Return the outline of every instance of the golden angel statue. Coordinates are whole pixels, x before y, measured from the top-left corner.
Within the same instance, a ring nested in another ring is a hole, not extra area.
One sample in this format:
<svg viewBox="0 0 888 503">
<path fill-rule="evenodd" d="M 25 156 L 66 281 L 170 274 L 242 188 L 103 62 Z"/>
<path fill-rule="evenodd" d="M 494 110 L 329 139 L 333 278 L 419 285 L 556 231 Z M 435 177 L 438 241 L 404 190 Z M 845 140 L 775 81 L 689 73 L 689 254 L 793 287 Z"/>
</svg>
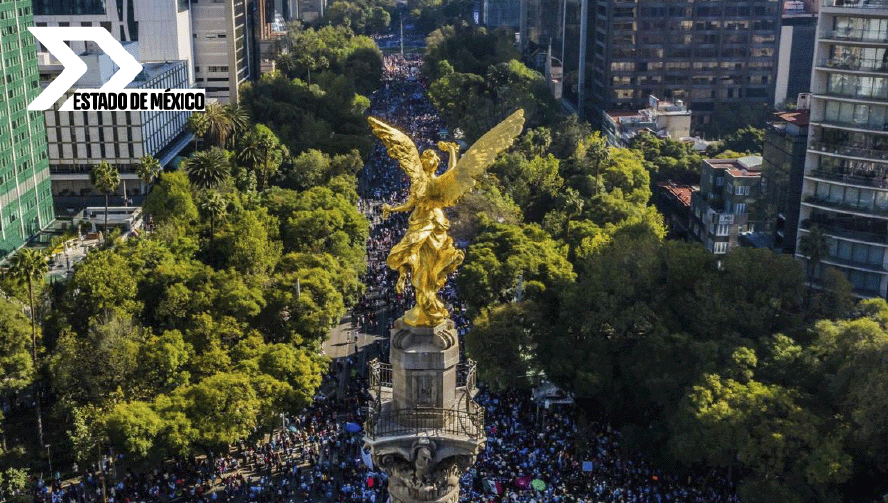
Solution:
<svg viewBox="0 0 888 503">
<path fill-rule="evenodd" d="M 434 150 L 428 148 L 420 155 L 414 143 L 405 134 L 375 118 L 369 118 L 372 131 L 385 145 L 390 156 L 397 160 L 410 179 L 410 193 L 407 201 L 394 207 L 383 205 L 383 218 L 387 218 L 391 212 L 412 211 L 408 221 L 408 229 L 403 239 L 391 251 L 387 259 L 388 266 L 399 273 L 396 291 L 403 292 L 409 270 L 416 295 L 416 305 L 405 314 L 404 321 L 411 326 L 436 326 L 448 317 L 448 313 L 437 293 L 444 285 L 448 274 L 456 270 L 463 260 L 465 254 L 456 248 L 447 232 L 450 225 L 442 209 L 456 203 L 458 199 L 473 187 L 477 178 L 492 164 L 496 156 L 511 145 L 522 130 L 524 122 L 523 110 L 518 110 L 480 138 L 462 157 L 458 158 L 459 147 L 456 143 L 438 142 L 438 148 L 448 153 L 448 170 L 440 176 L 434 176 L 441 160 Z"/>
</svg>

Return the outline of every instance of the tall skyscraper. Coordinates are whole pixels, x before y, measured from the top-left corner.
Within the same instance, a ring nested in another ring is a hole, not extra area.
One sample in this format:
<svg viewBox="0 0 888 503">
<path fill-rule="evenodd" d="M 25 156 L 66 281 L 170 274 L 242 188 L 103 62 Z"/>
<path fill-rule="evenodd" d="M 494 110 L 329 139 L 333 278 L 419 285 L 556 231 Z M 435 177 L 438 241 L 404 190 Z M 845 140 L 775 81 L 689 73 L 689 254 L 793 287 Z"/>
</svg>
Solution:
<svg viewBox="0 0 888 503">
<path fill-rule="evenodd" d="M 194 81 L 191 19 L 188 0 L 33 0 L 35 26 L 100 26 L 108 30 L 114 38 L 122 42 L 139 41 L 141 61 L 164 61 L 185 60 L 189 62 L 189 80 Z M 71 41 L 70 45 L 76 53 L 97 49 L 79 41 Z"/>
<path fill-rule="evenodd" d="M 191 0 L 194 50 L 195 57 L 194 62 L 197 85 L 204 88 L 208 99 L 215 98 L 224 103 L 236 103 L 238 99 L 238 86 L 250 78 L 253 54 L 251 29 L 247 13 L 247 0 Z"/>
<path fill-rule="evenodd" d="M 33 25 L 32 0 L 0 0 L 0 76 L 0 160 L 0 258 L 4 258 L 11 252 L 25 244 L 27 240 L 53 221 L 53 212 L 43 112 L 28 112 L 27 105 L 40 91 L 35 41 L 26 28 Z"/>
<path fill-rule="evenodd" d="M 834 267 L 845 274 L 859 295 L 885 297 L 888 284 L 888 121 L 888 0 L 823 0 L 818 23 L 813 72 L 809 138 L 799 222 L 799 242 L 795 254 L 805 261 L 809 260 L 800 244 L 816 225 L 826 236 L 827 253 L 814 268 L 815 281 L 820 279 L 826 267 Z"/>
<path fill-rule="evenodd" d="M 725 104 L 743 105 L 755 103 L 773 104 L 778 41 L 783 5 L 779 0 L 696 1 L 668 0 L 653 2 L 638 0 L 585 0 L 588 4 L 586 17 L 580 12 L 579 20 L 587 19 L 587 30 L 580 29 L 580 58 L 581 66 L 577 92 L 586 118 L 596 121 L 601 111 L 619 109 L 636 110 L 644 107 L 650 94 L 669 101 L 682 100 L 694 113 L 694 128 L 706 127 L 718 107 Z M 546 15 L 551 16 L 555 9 L 550 9 Z"/>
</svg>

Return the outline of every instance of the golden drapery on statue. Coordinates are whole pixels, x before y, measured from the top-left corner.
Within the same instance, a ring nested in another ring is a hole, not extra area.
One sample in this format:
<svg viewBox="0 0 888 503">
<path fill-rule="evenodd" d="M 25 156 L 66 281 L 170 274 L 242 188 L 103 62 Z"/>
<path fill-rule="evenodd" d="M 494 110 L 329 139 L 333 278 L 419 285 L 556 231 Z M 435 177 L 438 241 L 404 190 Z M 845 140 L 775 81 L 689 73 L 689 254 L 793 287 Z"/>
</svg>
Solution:
<svg viewBox="0 0 888 503">
<path fill-rule="evenodd" d="M 420 155 L 414 143 L 404 133 L 374 118 L 368 118 L 372 131 L 384 143 L 390 156 L 397 160 L 410 179 L 410 192 L 407 201 L 394 207 L 383 205 L 383 218 L 387 218 L 390 212 L 412 211 L 408 221 L 408 229 L 402 240 L 393 247 L 387 259 L 388 266 L 400 274 L 395 290 L 402 293 L 409 270 L 416 297 L 416 305 L 405 314 L 404 321 L 411 326 L 436 326 L 449 316 L 445 306 L 436 293 L 445 285 L 448 274 L 456 270 L 464 258 L 463 252 L 455 248 L 452 238 L 447 234 L 449 223 L 442 208 L 451 206 L 474 186 L 476 178 L 488 168 L 498 154 L 510 146 L 522 130 L 524 122 L 523 110 L 518 110 L 480 138 L 462 157 L 458 158 L 459 147 L 456 143 L 439 142 L 437 147 L 448 154 L 448 170 L 440 176 L 434 176 L 441 160 L 434 150 L 428 149 Z"/>
</svg>

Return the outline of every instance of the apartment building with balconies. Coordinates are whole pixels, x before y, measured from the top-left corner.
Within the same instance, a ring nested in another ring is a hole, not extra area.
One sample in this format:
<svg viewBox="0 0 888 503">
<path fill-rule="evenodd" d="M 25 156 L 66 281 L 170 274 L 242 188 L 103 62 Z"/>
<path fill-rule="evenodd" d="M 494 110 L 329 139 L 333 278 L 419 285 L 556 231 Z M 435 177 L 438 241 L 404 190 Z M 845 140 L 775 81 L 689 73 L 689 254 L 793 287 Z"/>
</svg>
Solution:
<svg viewBox="0 0 888 503">
<path fill-rule="evenodd" d="M 833 267 L 845 273 L 858 295 L 864 297 L 885 297 L 888 290 L 888 138 L 888 0 L 823 0 L 818 23 L 812 80 L 812 96 L 809 135 L 799 220 L 798 241 L 810 235 L 812 227 L 817 226 L 826 237 L 828 253 L 814 268 L 814 281 L 818 281 L 827 267 Z M 796 256 L 803 261 L 809 260 L 797 245 Z"/>
<path fill-rule="evenodd" d="M 758 156 L 749 156 L 735 159 L 705 159 L 702 164 L 700 190 L 691 194 L 690 239 L 702 242 L 711 253 L 723 254 L 739 245 L 739 236 L 744 233 L 756 231 L 756 222 L 754 217 L 761 192 L 761 174 L 762 158 Z"/>
</svg>

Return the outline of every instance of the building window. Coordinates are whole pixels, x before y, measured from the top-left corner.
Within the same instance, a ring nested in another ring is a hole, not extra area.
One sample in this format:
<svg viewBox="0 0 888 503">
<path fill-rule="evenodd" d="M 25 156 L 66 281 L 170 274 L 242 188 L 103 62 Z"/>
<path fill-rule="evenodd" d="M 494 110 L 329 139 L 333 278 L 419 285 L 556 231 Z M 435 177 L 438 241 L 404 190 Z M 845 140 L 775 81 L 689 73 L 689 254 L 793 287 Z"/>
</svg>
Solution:
<svg viewBox="0 0 888 503">
<path fill-rule="evenodd" d="M 744 203 L 737 203 L 735 207 L 735 214 L 744 214 L 746 211 L 746 204 Z"/>
<path fill-rule="evenodd" d="M 716 235 L 719 236 L 728 236 L 729 234 L 729 225 L 727 224 L 718 224 L 716 230 Z"/>
<path fill-rule="evenodd" d="M 749 195 L 750 191 L 750 187 L 741 185 L 742 186 L 737 186 L 736 189 L 735 194 L 738 195 Z"/>
<path fill-rule="evenodd" d="M 713 252 L 718 254 L 722 254 L 727 252 L 728 244 L 727 242 L 715 242 Z"/>
</svg>

